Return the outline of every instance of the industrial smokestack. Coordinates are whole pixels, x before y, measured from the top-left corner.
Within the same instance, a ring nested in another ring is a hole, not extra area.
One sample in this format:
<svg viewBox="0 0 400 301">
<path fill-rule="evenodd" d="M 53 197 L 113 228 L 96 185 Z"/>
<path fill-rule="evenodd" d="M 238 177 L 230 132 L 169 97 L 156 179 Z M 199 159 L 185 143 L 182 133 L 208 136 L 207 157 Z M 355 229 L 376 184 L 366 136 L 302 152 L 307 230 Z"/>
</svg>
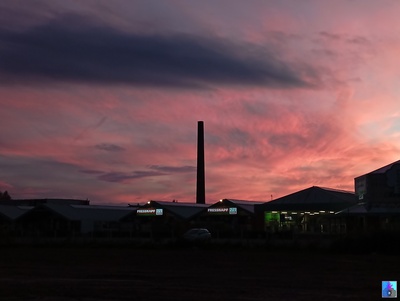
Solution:
<svg viewBox="0 0 400 301">
<path fill-rule="evenodd" d="M 196 203 L 199 204 L 205 204 L 205 169 L 204 146 L 204 122 L 202 121 L 198 121 L 198 132 L 197 155 L 197 175 L 196 198 Z"/>
</svg>

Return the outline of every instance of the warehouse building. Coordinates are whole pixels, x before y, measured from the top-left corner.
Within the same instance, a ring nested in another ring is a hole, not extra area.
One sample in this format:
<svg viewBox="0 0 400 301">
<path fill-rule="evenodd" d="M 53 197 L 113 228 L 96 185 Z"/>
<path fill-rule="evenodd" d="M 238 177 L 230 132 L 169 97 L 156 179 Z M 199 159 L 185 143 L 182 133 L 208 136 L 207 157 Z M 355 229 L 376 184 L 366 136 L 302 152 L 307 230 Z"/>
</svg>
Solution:
<svg viewBox="0 0 400 301">
<path fill-rule="evenodd" d="M 221 199 L 221 200 L 213 204 L 200 214 L 195 217 L 192 223 L 197 227 L 204 227 L 209 229 L 213 235 L 213 237 L 220 238 L 235 238 L 254 237 L 262 229 L 256 221 L 261 219 L 257 219 L 256 210 L 256 206 L 263 204 L 263 202 L 231 199 Z"/>
<path fill-rule="evenodd" d="M 258 209 L 264 217 L 264 230 L 268 233 L 284 232 L 297 233 L 326 233 L 333 234 L 346 232 L 346 225 L 344 219 L 334 214 L 357 203 L 355 195 L 353 192 L 313 186 L 308 188 L 260 205 Z"/>
<path fill-rule="evenodd" d="M 143 205 L 131 206 L 108 206 L 90 205 L 88 200 L 62 199 L 45 199 L 3 200 L 0 205 L 0 229 L 1 237 L 13 236 L 20 237 L 51 237 L 55 238 L 86 237 L 115 237 L 156 239 L 160 238 L 177 239 L 188 229 L 199 227 L 209 229 L 214 238 L 250 238 L 277 233 L 306 234 L 351 234 L 370 233 L 382 231 L 400 231 L 400 160 L 355 178 L 355 193 L 336 189 L 313 186 L 268 202 L 230 199 L 223 199 L 213 204 L 156 201 L 152 200 Z"/>
<path fill-rule="evenodd" d="M 134 225 L 136 233 L 141 237 L 154 238 L 170 238 L 174 239 L 179 237 L 188 229 L 192 226 L 192 221 L 195 216 L 206 210 L 209 205 L 205 204 L 179 202 L 175 201 L 171 202 L 159 201 L 152 200 L 140 207 L 133 213 L 123 219 L 123 221 L 131 221 Z"/>
<path fill-rule="evenodd" d="M 121 233 L 129 231 L 129 226 L 124 228 L 124 224 L 120 220 L 138 208 L 132 207 L 110 206 L 88 205 L 82 205 L 51 203 L 46 203 L 35 207 L 20 216 L 16 220 L 16 224 L 22 237 L 45 238 L 63 238 L 88 237 L 112 237 L 121 235 Z"/>
<path fill-rule="evenodd" d="M 366 233 L 370 234 L 383 231 L 400 231 L 400 161 L 396 161 L 392 163 L 358 177 L 354 178 L 355 188 L 355 193 L 358 200 L 358 204 L 345 209 L 338 213 L 338 216 L 345 217 L 349 232 L 355 234 Z"/>
<path fill-rule="evenodd" d="M 0 241 L 4 242 L 8 242 L 12 237 L 19 235 L 18 228 L 15 221 L 21 216 L 35 207 L 31 206 L 7 205 L 0 205 Z"/>
</svg>

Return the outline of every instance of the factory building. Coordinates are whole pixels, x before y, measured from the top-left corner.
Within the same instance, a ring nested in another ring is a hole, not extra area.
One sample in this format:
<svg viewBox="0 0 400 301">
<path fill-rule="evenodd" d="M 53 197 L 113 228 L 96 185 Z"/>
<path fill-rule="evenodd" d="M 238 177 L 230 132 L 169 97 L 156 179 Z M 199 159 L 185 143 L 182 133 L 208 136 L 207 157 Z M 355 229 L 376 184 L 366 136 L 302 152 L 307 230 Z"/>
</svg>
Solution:
<svg viewBox="0 0 400 301">
<path fill-rule="evenodd" d="M 127 229 L 121 221 L 121 219 L 137 209 L 132 207 L 110 206 L 88 205 L 78 205 L 67 203 L 48 203 L 39 205 L 31 209 L 18 217 L 15 222 L 20 237 L 43 238 L 65 238 L 88 237 L 112 237 L 119 236 Z"/>
<path fill-rule="evenodd" d="M 0 242 L 8 241 L 11 237 L 20 238 L 52 238 L 56 239 L 97 238 L 151 239 L 179 239 L 185 231 L 191 228 L 207 228 L 215 239 L 242 239 L 266 237 L 291 237 L 311 234 L 342 235 L 355 235 L 377 233 L 384 231 L 400 231 L 400 160 L 355 178 L 355 193 L 341 190 L 314 186 L 298 191 L 269 202 L 223 199 L 213 204 L 156 201 L 152 200 L 143 205 L 131 206 L 110 206 L 90 205 L 88 200 L 58 199 L 41 199 L 5 200 L 0 203 Z"/>
<path fill-rule="evenodd" d="M 354 178 L 355 188 L 355 193 L 357 197 L 358 203 L 339 212 L 338 215 L 346 218 L 346 223 L 350 234 L 357 235 L 361 233 L 368 234 L 378 233 L 384 231 L 400 231 L 400 161 L 396 161 L 392 163 L 358 177 Z"/>
<path fill-rule="evenodd" d="M 168 202 L 152 200 L 143 205 L 131 206 L 106 206 L 90 205 L 88 200 L 62 199 L 32 199 L 12 200 L 8 199 L 0 201 L 0 236 L 69 238 L 74 237 L 115 237 L 155 239 L 163 238 L 174 239 L 181 237 L 184 232 L 191 228 L 200 227 L 209 229 L 214 238 L 257 238 L 277 233 L 300 234 L 314 233 L 331 235 L 369 233 L 389 230 L 400 231 L 400 160 L 355 178 L 355 193 L 336 189 L 313 186 L 268 202 L 260 202 L 230 199 L 223 199 L 213 204 L 206 204 L 204 136 L 204 121 L 198 121 L 196 203 Z"/>
<path fill-rule="evenodd" d="M 291 233 L 317 233 L 344 234 L 346 231 L 346 225 L 344 220 L 334 214 L 356 204 L 356 199 L 355 194 L 351 192 L 315 186 L 311 187 L 263 204 L 259 206 L 258 210 L 263 215 L 265 232 L 270 233 L 284 232 Z"/>
<path fill-rule="evenodd" d="M 140 237 L 149 238 L 176 238 L 180 236 L 192 226 L 191 221 L 195 216 L 206 210 L 209 205 L 198 203 L 188 203 L 173 201 L 174 202 L 157 201 L 153 200 L 140 207 L 132 214 L 124 218 L 123 220 L 130 220 L 134 223 L 136 231 Z"/>
<path fill-rule="evenodd" d="M 215 237 L 222 238 L 235 238 L 254 237 L 259 229 L 260 231 L 259 222 L 257 225 L 257 220 L 256 206 L 263 204 L 263 202 L 249 201 L 230 199 L 221 199 L 221 200 L 211 205 L 204 211 L 195 217 L 193 224 L 198 227 L 203 227 L 208 228 Z"/>
<path fill-rule="evenodd" d="M 31 206 L 15 205 L 0 205 L 0 242 L 6 243 L 10 241 L 9 240 L 18 235 L 18 228 L 15 221 L 21 216 L 35 207 Z"/>
</svg>

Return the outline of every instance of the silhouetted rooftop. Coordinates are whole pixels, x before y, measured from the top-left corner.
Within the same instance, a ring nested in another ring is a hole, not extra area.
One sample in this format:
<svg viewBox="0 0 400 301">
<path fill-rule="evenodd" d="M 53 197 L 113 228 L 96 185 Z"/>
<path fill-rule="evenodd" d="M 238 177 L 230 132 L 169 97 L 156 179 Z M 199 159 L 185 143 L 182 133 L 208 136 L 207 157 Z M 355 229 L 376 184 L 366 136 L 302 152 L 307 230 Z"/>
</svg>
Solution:
<svg viewBox="0 0 400 301">
<path fill-rule="evenodd" d="M 222 202 L 228 202 L 232 205 L 236 206 L 250 213 L 254 213 L 255 211 L 255 206 L 258 205 L 264 204 L 266 202 L 256 201 L 250 201 L 231 199 L 223 199 Z"/>
<path fill-rule="evenodd" d="M 108 221 L 118 221 L 123 217 L 136 210 L 136 208 L 128 207 L 111 206 L 83 205 L 57 204 L 43 204 L 29 211 L 32 212 L 43 210 L 49 210 L 63 217 L 68 220 L 77 220 Z"/>
<path fill-rule="evenodd" d="M 161 208 L 175 215 L 180 218 L 187 219 L 199 213 L 209 206 L 208 204 L 189 203 L 173 202 L 160 201 L 156 201 L 152 200 L 148 205 Z"/>
<path fill-rule="evenodd" d="M 35 207 L 31 206 L 24 206 L 6 205 L 0 205 L 0 215 L 1 215 L 7 219 L 12 220 L 14 220 L 25 213 Z"/>
<path fill-rule="evenodd" d="M 363 175 L 372 174 L 381 174 L 387 172 L 391 167 L 392 169 L 392 166 L 396 164 L 400 164 L 400 160 L 393 162 L 389 164 L 379 168 L 375 170 L 365 174 Z"/>
<path fill-rule="evenodd" d="M 324 188 L 316 186 L 312 186 L 312 187 L 296 192 L 261 205 L 264 210 L 294 210 L 292 211 L 301 210 L 340 210 L 348 207 L 354 204 L 356 204 L 357 200 L 354 192 L 339 190 L 328 188 Z"/>
</svg>

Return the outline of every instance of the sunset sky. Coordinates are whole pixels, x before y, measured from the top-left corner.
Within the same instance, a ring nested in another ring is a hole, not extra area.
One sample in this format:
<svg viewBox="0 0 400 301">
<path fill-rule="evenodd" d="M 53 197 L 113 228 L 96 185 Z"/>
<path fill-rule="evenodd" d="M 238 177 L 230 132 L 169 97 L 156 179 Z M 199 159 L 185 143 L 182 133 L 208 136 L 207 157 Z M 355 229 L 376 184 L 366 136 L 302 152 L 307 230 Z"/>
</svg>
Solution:
<svg viewBox="0 0 400 301">
<path fill-rule="evenodd" d="M 268 201 L 314 185 L 353 191 L 355 177 L 400 159 L 400 2 L 392 0 L 304 1 L 217 1 L 213 0 L 191 1 L 107 1 L 3 1 L 0 6 L 0 191 L 7 190 L 13 198 L 89 198 L 92 204 L 125 204 L 155 200 L 195 202 L 197 121 L 203 120 L 205 125 L 206 201 L 212 203 L 222 198 Z"/>
</svg>

